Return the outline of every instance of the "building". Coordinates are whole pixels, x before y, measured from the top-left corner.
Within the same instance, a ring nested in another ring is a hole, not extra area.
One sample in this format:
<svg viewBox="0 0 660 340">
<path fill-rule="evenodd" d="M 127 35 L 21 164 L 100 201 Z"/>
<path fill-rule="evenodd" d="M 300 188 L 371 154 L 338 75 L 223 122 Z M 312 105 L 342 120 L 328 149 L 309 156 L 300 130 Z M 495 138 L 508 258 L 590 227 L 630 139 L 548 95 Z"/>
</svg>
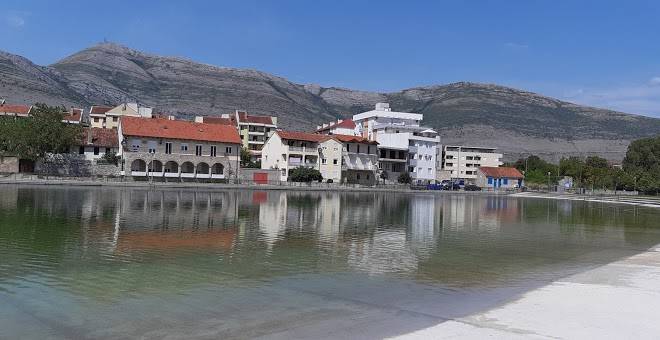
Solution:
<svg viewBox="0 0 660 340">
<path fill-rule="evenodd" d="M 83 135 L 78 144 L 71 147 L 70 153 L 75 154 L 84 155 L 85 159 L 90 160 L 94 160 L 102 158 L 106 154 L 117 154 L 119 150 L 118 133 L 116 129 L 105 129 L 88 127 L 83 130 Z"/>
<path fill-rule="evenodd" d="M 280 180 L 287 181 L 290 170 L 301 166 L 313 168 L 319 170 L 319 144 L 327 140 L 329 136 L 304 132 L 300 132 L 276 130 L 265 143 L 261 152 L 261 169 L 279 169 L 281 173 Z"/>
<path fill-rule="evenodd" d="M 318 150 L 319 154 L 319 169 L 325 181 L 331 180 L 336 183 L 344 183 L 368 185 L 375 185 L 378 177 L 378 143 L 359 136 L 336 134 L 326 136 L 329 138 L 321 142 Z"/>
<path fill-rule="evenodd" d="M 500 189 L 513 189 L 522 188 L 524 176 L 518 169 L 510 167 L 482 167 L 477 168 L 477 173 L 475 183 L 478 186 L 485 189 L 491 189 L 495 190 Z"/>
<path fill-rule="evenodd" d="M 141 106 L 136 103 L 124 103 L 115 107 L 99 106 L 94 106 L 90 107 L 90 112 L 89 114 L 91 127 L 99 128 L 114 129 L 118 127 L 120 118 L 125 116 L 132 117 L 152 118 L 153 109 L 151 108 Z"/>
<path fill-rule="evenodd" d="M 186 179 L 207 180 L 236 178 L 239 170 L 239 164 L 241 140 L 236 129 L 228 125 L 201 123 L 158 118 L 145 118 L 125 116 L 120 120 L 118 134 L 120 147 L 119 154 L 122 158 L 122 174 L 138 179 L 145 178 L 166 180 L 171 179 L 181 180 Z"/>
<path fill-rule="evenodd" d="M 241 139 L 243 147 L 250 152 L 252 161 L 257 161 L 261 160 L 261 151 L 267 139 L 274 133 L 277 128 L 277 117 L 271 116 L 250 115 L 245 111 L 237 110 L 232 114 L 224 114 L 219 117 L 196 117 L 194 121 L 199 122 L 218 124 L 233 125 L 238 129 Z"/>
<path fill-rule="evenodd" d="M 33 107 L 29 105 L 15 104 L 7 104 L 4 100 L 0 100 L 0 116 L 26 117 L 30 115 Z"/>
<path fill-rule="evenodd" d="M 439 180 L 445 180 L 475 182 L 477 175 L 477 171 L 479 167 L 498 167 L 503 164 L 501 160 L 504 155 L 496 152 L 497 148 L 466 146 L 444 145 L 441 157 L 441 169 L 443 170 L 440 174 Z"/>
<path fill-rule="evenodd" d="M 388 181 L 395 182 L 401 173 L 409 173 L 415 183 L 419 184 L 435 182 L 436 178 L 436 169 L 437 149 L 440 144 L 440 138 L 435 130 L 420 125 L 424 115 L 413 113 L 396 112 L 391 110 L 388 103 L 377 103 L 374 110 L 354 115 L 353 120 L 356 125 L 356 133 L 370 140 L 378 142 L 379 152 L 379 168 L 384 174 Z"/>
<path fill-rule="evenodd" d="M 335 122 L 332 122 L 318 126 L 317 125 L 316 133 L 329 135 L 333 134 L 352 135 L 359 135 L 356 131 L 356 126 L 355 122 L 351 119 L 340 119 Z"/>
<path fill-rule="evenodd" d="M 82 124 L 84 123 L 83 116 L 83 109 L 78 108 L 74 108 L 72 107 L 65 115 L 63 118 L 62 122 L 70 124 Z"/>
</svg>

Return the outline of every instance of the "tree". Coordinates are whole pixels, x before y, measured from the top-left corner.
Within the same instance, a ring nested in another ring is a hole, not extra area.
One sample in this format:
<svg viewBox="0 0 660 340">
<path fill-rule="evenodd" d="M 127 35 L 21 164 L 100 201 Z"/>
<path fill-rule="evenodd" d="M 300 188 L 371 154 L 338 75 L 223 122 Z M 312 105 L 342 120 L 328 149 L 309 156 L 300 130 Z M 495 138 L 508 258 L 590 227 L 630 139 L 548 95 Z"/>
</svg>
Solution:
<svg viewBox="0 0 660 340">
<path fill-rule="evenodd" d="M 248 149 L 244 147 L 242 147 L 240 151 L 240 163 L 241 167 L 248 168 L 261 168 L 261 161 L 252 161 L 252 157 Z"/>
<path fill-rule="evenodd" d="M 402 172 L 398 177 L 397 181 L 402 184 L 410 184 L 412 180 L 411 176 L 406 172 Z"/>
<path fill-rule="evenodd" d="M 382 170 L 379 175 L 379 178 L 383 180 L 383 182 L 388 179 L 389 175 L 387 171 L 386 170 Z"/>
<path fill-rule="evenodd" d="M 120 157 L 115 153 L 113 152 L 108 152 L 103 155 L 101 159 L 109 164 L 111 164 L 118 165 Z"/>
<path fill-rule="evenodd" d="M 315 181 L 322 182 L 323 178 L 319 170 L 314 169 L 310 167 L 297 167 L 289 170 L 289 174 L 288 179 L 294 182 L 310 182 Z"/>
<path fill-rule="evenodd" d="M 47 106 L 43 104 L 36 104 L 31 116 L 23 118 L 5 117 L 0 117 L 0 154 L 14 155 L 24 159 L 35 160 L 44 156 L 48 153 L 63 153 L 68 152 L 70 146 L 79 141 L 82 135 L 82 128 L 75 124 L 67 124 L 62 121 L 65 114 L 65 108 Z"/>
</svg>

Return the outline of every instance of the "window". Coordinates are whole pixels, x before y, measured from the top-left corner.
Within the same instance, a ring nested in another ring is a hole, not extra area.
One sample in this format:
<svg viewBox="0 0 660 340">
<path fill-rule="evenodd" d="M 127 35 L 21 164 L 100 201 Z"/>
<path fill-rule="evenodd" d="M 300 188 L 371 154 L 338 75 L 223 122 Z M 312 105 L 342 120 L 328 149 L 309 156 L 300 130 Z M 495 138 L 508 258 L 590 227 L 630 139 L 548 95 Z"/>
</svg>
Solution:
<svg viewBox="0 0 660 340">
<path fill-rule="evenodd" d="M 370 179 L 370 175 L 368 173 L 366 176 L 367 181 L 368 180 Z"/>
<path fill-rule="evenodd" d="M 346 147 L 346 151 L 349 152 L 350 152 L 350 144 L 347 144 Z"/>
<path fill-rule="evenodd" d="M 333 164 L 336 165 L 338 164 L 338 159 L 333 159 Z"/>
<path fill-rule="evenodd" d="M 153 154 L 156 153 L 157 142 L 155 141 L 148 141 L 148 152 Z"/>
<path fill-rule="evenodd" d="M 444 158 L 449 159 L 453 159 L 454 158 L 453 155 L 446 155 L 446 157 Z"/>
<path fill-rule="evenodd" d="M 371 154 L 371 147 L 369 144 L 367 147 L 367 154 Z"/>
<path fill-rule="evenodd" d="M 112 151 L 110 150 L 112 149 L 107 147 L 106 146 L 105 151 L 106 154 L 110 154 Z"/>
<path fill-rule="evenodd" d="M 140 140 L 134 139 L 133 139 L 131 143 L 131 148 L 133 152 L 138 152 L 140 148 L 141 142 Z"/>
<path fill-rule="evenodd" d="M 118 121 L 118 117 L 114 117 L 112 118 L 113 122 L 117 122 Z"/>
<path fill-rule="evenodd" d="M 100 148 L 98 147 L 94 147 L 94 155 L 99 155 L 100 151 Z"/>
<path fill-rule="evenodd" d="M 180 148 L 182 152 L 187 151 L 188 151 L 188 145 L 184 143 L 182 143 L 180 147 Z"/>
<path fill-rule="evenodd" d="M 492 177 L 488 177 L 487 182 L 490 186 L 491 185 L 493 184 L 493 179 Z"/>
<path fill-rule="evenodd" d="M 98 123 L 99 122 L 99 118 L 95 117 L 94 120 L 95 123 Z"/>
<path fill-rule="evenodd" d="M 358 143 L 357 147 L 357 151 L 355 152 L 360 153 L 360 146 Z"/>
<path fill-rule="evenodd" d="M 167 154 L 171 154 L 172 152 L 172 143 L 170 142 L 166 142 L 165 145 L 165 153 Z"/>
<path fill-rule="evenodd" d="M 503 178 L 503 183 L 504 185 L 508 185 L 508 178 Z"/>
<path fill-rule="evenodd" d="M 326 164 L 327 163 L 327 159 L 326 158 L 322 158 L 321 162 L 322 160 L 322 164 Z"/>
<path fill-rule="evenodd" d="M 211 146 L 210 149 L 210 156 L 212 157 L 216 157 L 217 155 L 217 147 L 215 146 Z"/>
<path fill-rule="evenodd" d="M 85 147 L 84 146 L 80 146 L 79 149 L 79 154 L 84 154 L 85 150 Z"/>
<path fill-rule="evenodd" d="M 360 174 L 357 174 L 357 180 L 360 180 Z"/>
<path fill-rule="evenodd" d="M 453 163 L 445 163 L 445 166 L 448 167 L 452 167 L 453 165 Z"/>
<path fill-rule="evenodd" d="M 232 147 L 226 147 L 225 153 L 227 154 L 231 154 L 232 152 Z"/>
<path fill-rule="evenodd" d="M 202 145 L 196 145 L 195 148 L 195 155 L 197 156 L 201 156 L 202 154 Z"/>
</svg>

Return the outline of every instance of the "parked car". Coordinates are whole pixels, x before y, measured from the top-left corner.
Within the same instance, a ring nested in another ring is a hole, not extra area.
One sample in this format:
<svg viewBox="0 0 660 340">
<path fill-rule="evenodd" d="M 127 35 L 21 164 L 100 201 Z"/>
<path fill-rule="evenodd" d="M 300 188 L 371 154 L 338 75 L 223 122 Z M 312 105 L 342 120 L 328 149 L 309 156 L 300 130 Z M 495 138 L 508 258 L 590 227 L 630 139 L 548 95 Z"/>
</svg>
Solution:
<svg viewBox="0 0 660 340">
<path fill-rule="evenodd" d="M 481 187 L 478 186 L 473 184 L 466 184 L 464 188 L 465 191 L 481 191 Z"/>
<path fill-rule="evenodd" d="M 447 183 L 449 184 L 445 184 L 442 186 L 442 190 L 453 190 L 455 191 L 460 190 L 460 185 L 457 183 Z"/>
</svg>

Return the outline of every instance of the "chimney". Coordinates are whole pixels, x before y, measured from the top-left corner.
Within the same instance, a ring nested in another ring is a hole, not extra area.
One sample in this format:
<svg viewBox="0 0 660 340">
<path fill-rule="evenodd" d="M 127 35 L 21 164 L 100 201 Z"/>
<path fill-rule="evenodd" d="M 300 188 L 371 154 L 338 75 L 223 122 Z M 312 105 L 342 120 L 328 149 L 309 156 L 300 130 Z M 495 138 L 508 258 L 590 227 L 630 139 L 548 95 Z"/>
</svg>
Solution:
<svg viewBox="0 0 660 340">
<path fill-rule="evenodd" d="M 375 110 L 380 111 L 391 111 L 389 103 L 376 103 L 375 108 Z"/>
<path fill-rule="evenodd" d="M 337 122 L 337 124 L 339 124 L 343 122 L 343 119 L 338 119 Z"/>
<path fill-rule="evenodd" d="M 0 106 L 3 106 L 5 104 L 6 100 L 4 98 L 0 100 Z"/>
<path fill-rule="evenodd" d="M 93 130 L 91 128 L 86 130 L 87 144 L 90 145 L 92 144 L 93 140 L 92 132 Z"/>
<path fill-rule="evenodd" d="M 322 128 L 322 126 L 318 125 L 316 127 L 317 131 L 318 130 Z"/>
</svg>

